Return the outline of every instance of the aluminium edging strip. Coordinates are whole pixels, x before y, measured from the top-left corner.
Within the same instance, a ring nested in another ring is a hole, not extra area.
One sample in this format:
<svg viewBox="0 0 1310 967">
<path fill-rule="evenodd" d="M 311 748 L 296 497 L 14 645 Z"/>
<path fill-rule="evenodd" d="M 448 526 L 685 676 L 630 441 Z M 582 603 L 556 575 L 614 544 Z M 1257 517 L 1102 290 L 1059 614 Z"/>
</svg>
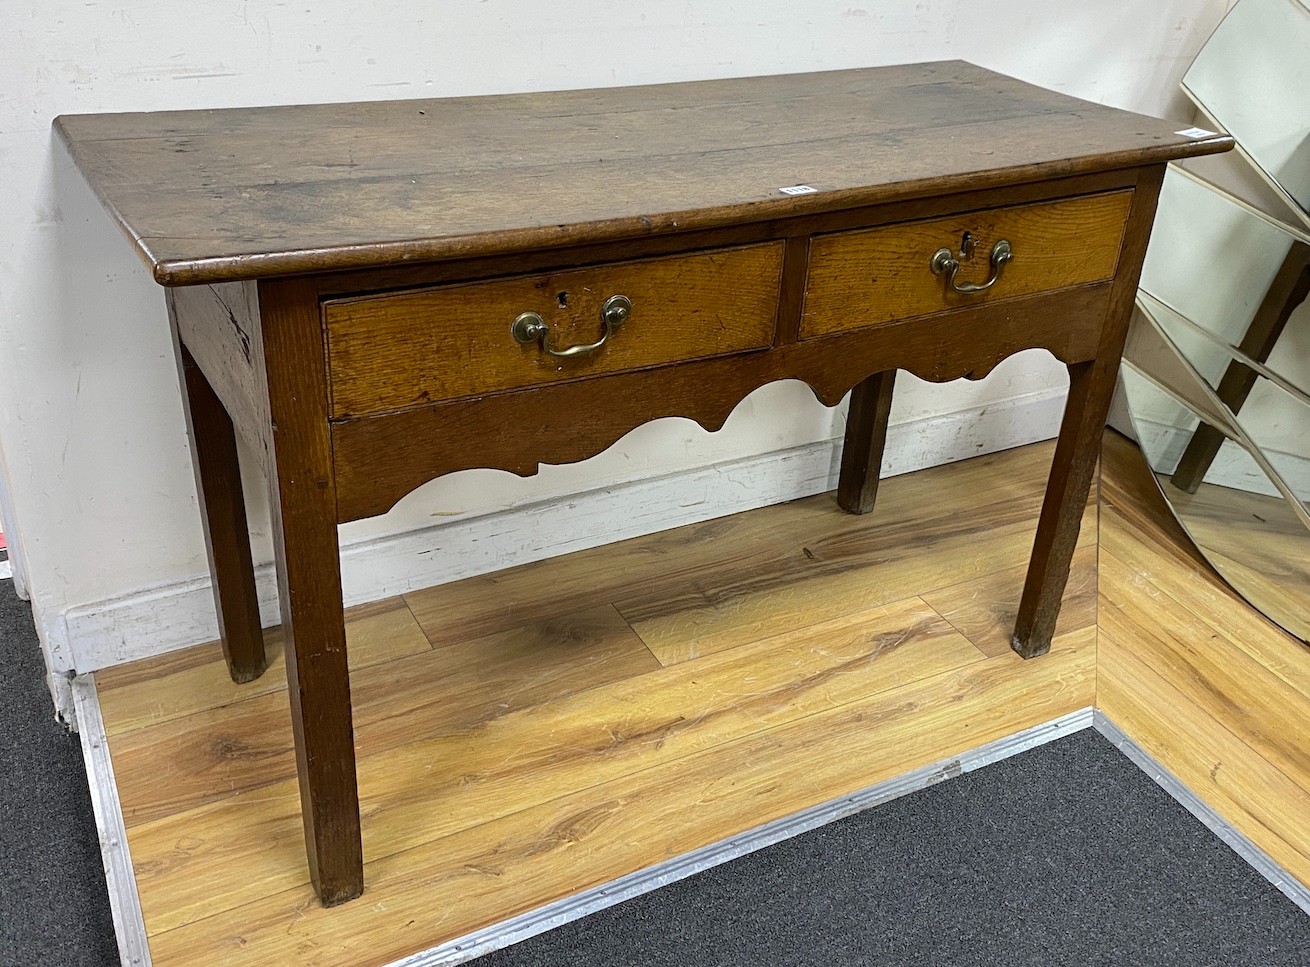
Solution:
<svg viewBox="0 0 1310 967">
<path fill-rule="evenodd" d="M 128 846 L 123 816 L 94 678 L 89 674 L 75 677 L 71 683 L 74 705 L 100 847 L 108 894 L 121 963 L 125 967 L 152 967 L 147 935 Z"/>
<path fill-rule="evenodd" d="M 1301 883 L 1252 840 L 1228 822 L 1216 811 L 1118 727 L 1100 709 L 1093 712 L 1093 727 L 1145 773 L 1176 801 L 1304 912 L 1310 915 L 1310 886 Z"/>
</svg>

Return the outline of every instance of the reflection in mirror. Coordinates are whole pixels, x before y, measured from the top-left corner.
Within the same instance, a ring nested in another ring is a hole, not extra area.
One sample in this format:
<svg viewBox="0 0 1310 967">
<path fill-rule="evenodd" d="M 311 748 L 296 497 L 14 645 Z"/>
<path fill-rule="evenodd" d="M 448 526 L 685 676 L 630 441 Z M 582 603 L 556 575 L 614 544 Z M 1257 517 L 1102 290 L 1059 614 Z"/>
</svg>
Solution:
<svg viewBox="0 0 1310 967">
<path fill-rule="evenodd" d="M 1288 502 L 1251 453 L 1128 363 L 1123 370 L 1123 384 L 1132 414 L 1134 428 L 1151 469 L 1181 525 L 1220 574 L 1253 605 L 1297 637 L 1310 641 L 1310 534 L 1303 505 Z M 1179 488 L 1172 481 L 1189 441 L 1208 428 L 1223 441 L 1192 493 Z"/>
<path fill-rule="evenodd" d="M 1248 438 L 1264 456 L 1280 479 L 1305 508 L 1310 506 L 1310 437 L 1303 430 L 1310 425 L 1310 405 L 1302 398 L 1288 395 L 1281 388 L 1264 379 L 1258 379 L 1247 406 L 1238 419 Z M 1277 414 L 1277 419 L 1262 419 L 1257 415 L 1263 412 Z"/>
<path fill-rule="evenodd" d="M 1190 373 L 1177 367 L 1163 381 L 1201 414 L 1211 413 L 1216 426 L 1236 427 L 1272 466 L 1273 470 L 1302 503 L 1310 502 L 1310 436 L 1303 431 L 1310 426 L 1310 396 L 1232 347 L 1226 345 L 1145 293 L 1140 293 L 1139 308 L 1163 338 L 1156 344 L 1158 353 L 1170 350 L 1184 366 L 1190 363 L 1195 375 L 1209 387 L 1210 393 L 1194 385 L 1188 393 Z M 1189 493 L 1200 480 L 1222 441 L 1220 432 L 1203 426 L 1195 433 L 1181 457 L 1172 482 Z M 1161 362 L 1143 358 L 1141 324 L 1137 324 L 1129 358 L 1138 358 L 1141 368 L 1159 378 L 1165 375 Z M 1216 412 L 1221 403 L 1228 407 L 1227 412 Z"/>
<path fill-rule="evenodd" d="M 1157 216 L 1140 283 L 1144 293 L 1230 346 L 1239 347 L 1298 387 L 1310 389 L 1310 251 L 1310 240 L 1216 190 L 1197 178 L 1171 166 L 1162 189 Z"/>
<path fill-rule="evenodd" d="M 1204 46 L 1183 78 L 1183 89 L 1212 120 L 1235 137 L 1238 147 L 1273 185 L 1303 223 L 1310 226 L 1310 100 L 1305 93 L 1310 87 L 1310 7 L 1305 0 L 1239 0 Z"/>
<path fill-rule="evenodd" d="M 1139 300 L 1130 328 L 1123 358 L 1161 385 L 1166 386 L 1189 408 L 1222 430 L 1226 436 L 1234 437 L 1239 434 L 1229 415 L 1230 411 L 1219 402 L 1216 395 L 1167 336 L 1149 312 L 1144 309 L 1144 300 Z"/>
<path fill-rule="evenodd" d="M 1246 416 L 1238 417 L 1192 365 L 1151 312 L 1150 299 L 1139 295 L 1138 311 L 1134 316 L 1124 354 L 1125 361 L 1160 387 L 1201 422 L 1186 434 L 1187 439 L 1171 473 L 1171 484 L 1182 491 L 1194 493 L 1211 468 L 1225 440 L 1233 440 L 1251 452 L 1261 472 L 1244 482 L 1230 475 L 1231 486 L 1285 496 L 1310 530 L 1310 511 L 1306 510 L 1305 487 L 1310 471 L 1310 449 L 1297 429 L 1310 418 L 1310 402 L 1302 393 L 1261 375 L 1251 381 L 1257 403 Z M 1175 439 L 1181 432 L 1181 422 L 1159 419 L 1151 414 L 1140 414 L 1139 422 L 1159 434 L 1166 425 Z M 1249 372 L 1248 366 L 1238 363 L 1243 372 Z M 1272 420 L 1263 417 L 1272 412 Z"/>
<path fill-rule="evenodd" d="M 1238 171 L 1227 171 L 1221 185 L 1172 165 L 1164 181 L 1126 348 L 1123 387 L 1134 428 L 1163 495 L 1200 550 L 1240 594 L 1290 632 L 1310 642 L 1310 301 L 1310 80 L 1310 0 L 1238 0 L 1188 70 L 1182 85 L 1209 125 L 1226 129 L 1237 140 Z"/>
</svg>

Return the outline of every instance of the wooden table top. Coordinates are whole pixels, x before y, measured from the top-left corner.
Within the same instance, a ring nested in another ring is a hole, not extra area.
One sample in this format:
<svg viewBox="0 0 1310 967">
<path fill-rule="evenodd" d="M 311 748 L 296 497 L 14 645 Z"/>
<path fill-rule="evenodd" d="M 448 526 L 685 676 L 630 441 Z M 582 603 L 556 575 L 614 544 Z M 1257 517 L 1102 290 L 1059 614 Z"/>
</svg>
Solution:
<svg viewBox="0 0 1310 967">
<path fill-rule="evenodd" d="M 958 61 L 826 72 L 591 90 L 440 99 L 58 117 L 54 125 L 94 190 L 163 285 L 185 285 L 463 257 L 684 231 L 1127 167 L 1228 149 L 1228 136 L 1191 139 L 1173 132 L 1184 125 L 1094 105 Z M 815 192 L 788 196 L 780 188 L 809 185 Z"/>
</svg>

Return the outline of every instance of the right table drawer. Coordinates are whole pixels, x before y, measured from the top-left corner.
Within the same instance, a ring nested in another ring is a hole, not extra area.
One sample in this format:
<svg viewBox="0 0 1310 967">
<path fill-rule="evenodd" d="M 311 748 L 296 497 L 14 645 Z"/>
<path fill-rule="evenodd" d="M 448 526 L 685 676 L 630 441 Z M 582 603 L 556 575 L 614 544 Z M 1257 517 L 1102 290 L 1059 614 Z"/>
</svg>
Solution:
<svg viewBox="0 0 1310 967">
<path fill-rule="evenodd" d="M 1132 193 L 1123 191 L 985 210 L 922 221 L 815 236 L 811 244 L 800 335 L 803 339 L 1006 299 L 1108 280 L 1115 272 Z"/>
</svg>

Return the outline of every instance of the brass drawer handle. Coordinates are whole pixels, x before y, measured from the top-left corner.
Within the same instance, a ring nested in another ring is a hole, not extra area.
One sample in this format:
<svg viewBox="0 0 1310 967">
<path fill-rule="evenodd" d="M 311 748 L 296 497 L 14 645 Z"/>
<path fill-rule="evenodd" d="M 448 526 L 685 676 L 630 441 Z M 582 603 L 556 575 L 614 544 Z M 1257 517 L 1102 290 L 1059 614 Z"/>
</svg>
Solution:
<svg viewBox="0 0 1310 967">
<path fill-rule="evenodd" d="M 625 295 L 617 294 L 609 297 L 602 306 L 600 314 L 605 331 L 597 341 L 564 349 L 557 349 L 551 346 L 549 340 L 549 327 L 540 314 L 534 311 L 527 311 L 516 317 L 511 328 L 512 337 L 522 345 L 538 341 L 543 352 L 549 356 L 557 358 L 572 358 L 588 354 L 602 347 L 615 330 L 624 324 L 630 316 L 632 305 L 631 300 Z"/>
<path fill-rule="evenodd" d="M 931 272 L 935 275 L 946 274 L 947 281 L 953 290 L 963 293 L 975 293 L 984 291 L 992 287 L 999 278 L 1004 265 L 1013 259 L 1013 251 L 1009 240 L 1001 239 L 995 243 L 990 252 L 991 275 L 983 284 L 956 281 L 956 277 L 961 264 L 949 248 L 944 247 L 935 252 L 930 263 Z"/>
</svg>

